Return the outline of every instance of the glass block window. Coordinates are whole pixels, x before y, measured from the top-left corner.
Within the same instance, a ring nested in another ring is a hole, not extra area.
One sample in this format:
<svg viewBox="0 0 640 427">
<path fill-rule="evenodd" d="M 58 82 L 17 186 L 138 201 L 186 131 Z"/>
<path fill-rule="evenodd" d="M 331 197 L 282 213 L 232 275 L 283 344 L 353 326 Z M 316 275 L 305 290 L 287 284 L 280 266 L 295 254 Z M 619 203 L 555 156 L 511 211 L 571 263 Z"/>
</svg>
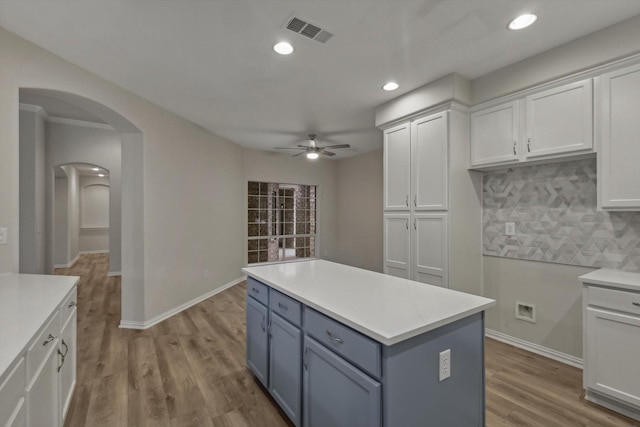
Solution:
<svg viewBox="0 0 640 427">
<path fill-rule="evenodd" d="M 248 186 L 248 239 L 247 244 L 248 264 L 289 260 L 315 257 L 316 219 L 316 186 L 292 184 L 268 183 L 249 181 Z"/>
</svg>

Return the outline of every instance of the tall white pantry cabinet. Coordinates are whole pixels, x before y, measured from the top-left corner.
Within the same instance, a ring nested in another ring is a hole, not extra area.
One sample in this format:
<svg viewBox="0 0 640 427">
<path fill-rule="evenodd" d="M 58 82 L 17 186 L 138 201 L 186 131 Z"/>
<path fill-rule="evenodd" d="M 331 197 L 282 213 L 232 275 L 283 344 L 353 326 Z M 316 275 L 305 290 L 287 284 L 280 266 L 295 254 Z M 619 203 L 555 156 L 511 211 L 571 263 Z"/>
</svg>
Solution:
<svg viewBox="0 0 640 427">
<path fill-rule="evenodd" d="M 450 102 L 445 110 L 428 112 L 383 127 L 384 146 L 384 273 L 430 284 L 478 294 L 482 293 L 477 278 L 481 276 L 481 173 L 469 170 L 469 117 L 465 107 Z"/>
</svg>

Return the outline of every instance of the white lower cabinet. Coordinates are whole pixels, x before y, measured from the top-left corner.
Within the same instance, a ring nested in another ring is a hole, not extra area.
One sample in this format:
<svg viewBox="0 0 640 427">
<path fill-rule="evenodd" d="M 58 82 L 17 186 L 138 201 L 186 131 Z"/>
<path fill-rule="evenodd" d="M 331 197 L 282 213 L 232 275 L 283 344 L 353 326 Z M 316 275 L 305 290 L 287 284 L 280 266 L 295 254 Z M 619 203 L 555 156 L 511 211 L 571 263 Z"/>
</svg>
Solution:
<svg viewBox="0 0 640 427">
<path fill-rule="evenodd" d="M 395 276 L 444 287 L 448 287 L 448 253 L 447 214 L 415 213 L 417 214 L 384 214 L 384 268 L 386 273 Z"/>
<path fill-rule="evenodd" d="M 72 397 L 76 381 L 76 370 L 77 296 L 75 286 L 65 297 L 31 340 L 22 354 L 13 365 L 0 387 L 0 426 L 57 427 L 63 426 L 65 417 Z"/>
<path fill-rule="evenodd" d="M 59 383 L 58 368 L 59 364 L 58 349 L 58 341 L 56 338 L 51 344 L 43 362 L 35 373 L 31 381 L 27 386 L 26 392 L 27 414 L 27 424 L 31 427 L 49 427 L 59 425 Z M 37 346 L 42 343 L 36 342 Z"/>
<path fill-rule="evenodd" d="M 588 282 L 582 277 L 584 284 L 584 384 L 586 399 L 635 419 L 640 420 L 640 350 L 640 286 L 635 290 L 606 287 Z M 636 280 L 640 285 L 640 274 L 636 274 Z M 634 273 L 625 273 L 631 277 Z"/>
<path fill-rule="evenodd" d="M 77 316 L 75 308 L 60 332 L 60 346 L 58 354 L 61 360 L 59 369 L 60 385 L 60 425 L 62 425 L 68 411 L 76 381 L 77 361 L 77 352 L 75 347 L 77 340 Z"/>
</svg>

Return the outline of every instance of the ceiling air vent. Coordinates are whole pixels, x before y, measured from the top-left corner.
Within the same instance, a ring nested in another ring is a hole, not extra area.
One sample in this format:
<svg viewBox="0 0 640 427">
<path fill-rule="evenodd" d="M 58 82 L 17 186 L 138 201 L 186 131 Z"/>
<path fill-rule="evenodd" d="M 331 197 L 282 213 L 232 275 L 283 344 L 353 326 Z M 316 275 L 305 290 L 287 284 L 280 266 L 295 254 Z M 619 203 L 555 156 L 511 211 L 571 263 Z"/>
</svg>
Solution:
<svg viewBox="0 0 640 427">
<path fill-rule="evenodd" d="M 311 39 L 312 39 L 321 43 L 325 43 L 334 36 L 333 34 L 299 17 L 291 16 L 287 22 L 285 28 Z"/>
</svg>

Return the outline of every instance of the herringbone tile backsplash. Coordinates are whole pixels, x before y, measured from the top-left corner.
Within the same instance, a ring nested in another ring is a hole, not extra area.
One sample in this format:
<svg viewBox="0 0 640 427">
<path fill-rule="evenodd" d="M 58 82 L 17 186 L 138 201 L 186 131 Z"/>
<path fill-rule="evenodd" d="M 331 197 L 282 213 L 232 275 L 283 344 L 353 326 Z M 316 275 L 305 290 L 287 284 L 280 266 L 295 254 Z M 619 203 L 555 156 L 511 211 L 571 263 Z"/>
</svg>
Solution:
<svg viewBox="0 0 640 427">
<path fill-rule="evenodd" d="M 487 255 L 593 267 L 611 268 L 640 272 L 640 212 L 610 212 L 597 210 L 596 195 L 596 159 L 503 169 L 484 173 L 483 186 L 483 253 Z M 505 235 L 505 222 L 515 222 L 516 235 L 511 236 Z"/>
</svg>

